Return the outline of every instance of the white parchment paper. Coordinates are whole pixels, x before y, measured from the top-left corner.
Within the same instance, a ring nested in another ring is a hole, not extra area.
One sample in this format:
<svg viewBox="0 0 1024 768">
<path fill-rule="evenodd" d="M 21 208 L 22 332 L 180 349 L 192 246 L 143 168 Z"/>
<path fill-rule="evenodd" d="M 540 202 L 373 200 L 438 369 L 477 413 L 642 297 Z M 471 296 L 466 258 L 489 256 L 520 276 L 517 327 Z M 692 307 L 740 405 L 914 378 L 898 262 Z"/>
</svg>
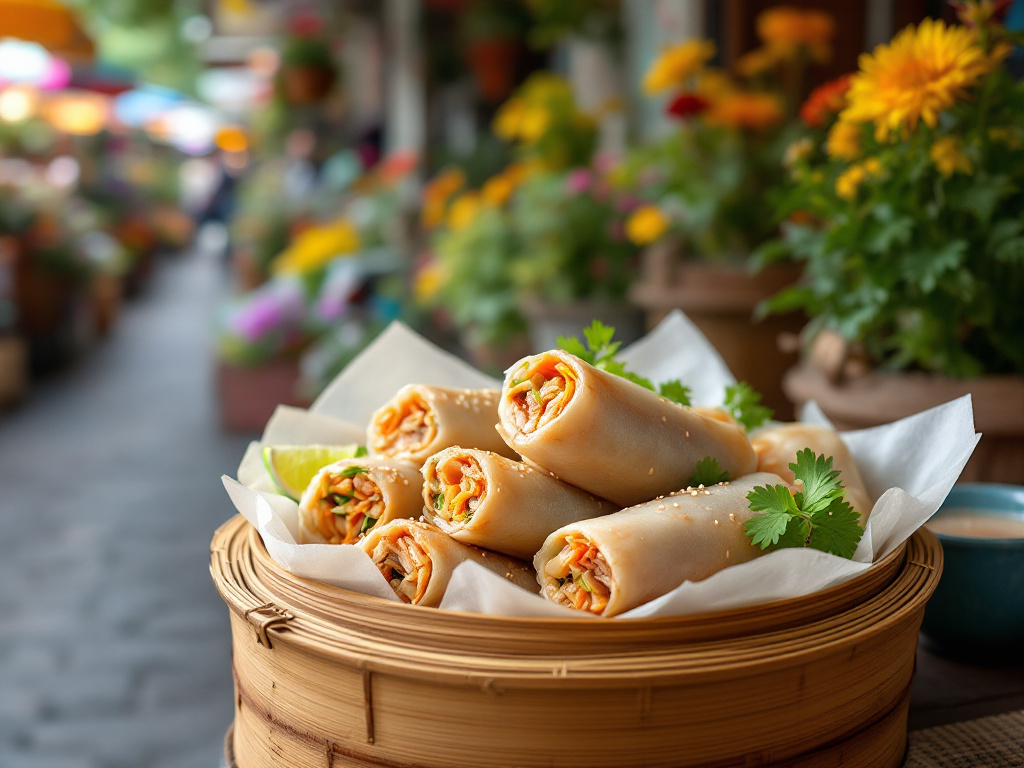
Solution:
<svg viewBox="0 0 1024 768">
<path fill-rule="evenodd" d="M 784 549 L 724 570 L 701 582 L 688 582 L 659 598 L 623 614 L 619 618 L 668 616 L 738 607 L 805 595 L 849 580 L 894 550 L 934 514 L 961 473 L 981 436 L 975 433 L 970 395 L 888 425 L 841 434 L 876 501 L 853 561 L 808 549 Z M 259 443 L 251 443 L 239 466 L 236 479 L 222 478 L 235 509 L 257 528 L 273 560 L 296 575 L 391 600 L 398 599 L 368 557 L 353 545 L 298 544 L 298 504 L 274 492 L 260 455 L 262 445 L 363 443 L 370 415 L 408 382 L 467 388 L 496 387 L 501 384 L 423 339 L 400 323 L 393 323 L 335 379 L 308 411 L 281 406 L 270 420 Z M 629 369 L 656 382 L 677 378 L 692 388 L 695 405 L 721 405 L 725 387 L 735 382 L 726 365 L 699 330 L 677 310 L 650 333 L 621 353 Z M 457 567 L 441 605 L 442 609 L 512 616 L 595 618 L 587 614 L 552 604 L 472 562 Z M 803 421 L 828 424 L 820 409 L 811 403 L 802 414 Z"/>
</svg>

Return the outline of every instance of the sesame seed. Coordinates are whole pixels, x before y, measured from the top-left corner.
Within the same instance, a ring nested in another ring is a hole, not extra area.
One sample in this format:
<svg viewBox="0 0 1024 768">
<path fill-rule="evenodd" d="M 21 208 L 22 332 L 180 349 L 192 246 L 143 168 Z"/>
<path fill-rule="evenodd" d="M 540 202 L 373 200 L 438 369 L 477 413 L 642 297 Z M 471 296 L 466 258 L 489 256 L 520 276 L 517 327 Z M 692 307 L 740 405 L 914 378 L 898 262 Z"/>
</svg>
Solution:
<svg viewBox="0 0 1024 768">
<path fill-rule="evenodd" d="M 699 496 L 698 495 L 698 491 L 694 490 L 690 492 L 690 496 L 693 497 Z"/>
<path fill-rule="evenodd" d="M 648 474 L 649 476 L 653 476 L 654 474 L 654 467 L 650 468 Z"/>
<path fill-rule="evenodd" d="M 709 496 L 711 495 L 710 491 L 706 490 L 703 491 L 704 495 Z"/>
<path fill-rule="evenodd" d="M 690 438 L 690 434 L 688 430 L 685 432 L 685 436 L 688 440 Z"/>
<path fill-rule="evenodd" d="M 663 423 L 667 422 L 667 417 L 662 415 L 661 420 Z"/>
<path fill-rule="evenodd" d="M 714 525 L 717 526 L 720 524 L 718 519 L 715 519 L 713 522 Z"/>
</svg>

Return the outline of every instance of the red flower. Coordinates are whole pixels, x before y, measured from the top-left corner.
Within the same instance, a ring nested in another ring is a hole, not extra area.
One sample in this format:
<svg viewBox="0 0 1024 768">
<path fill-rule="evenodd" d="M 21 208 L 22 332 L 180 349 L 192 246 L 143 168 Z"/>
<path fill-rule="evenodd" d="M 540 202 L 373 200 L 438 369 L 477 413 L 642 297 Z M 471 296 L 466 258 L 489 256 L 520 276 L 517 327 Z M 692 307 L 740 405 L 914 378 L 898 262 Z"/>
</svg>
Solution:
<svg viewBox="0 0 1024 768">
<path fill-rule="evenodd" d="M 700 113 L 706 110 L 710 103 L 704 98 L 696 94 L 684 92 L 678 95 L 667 104 L 666 111 L 667 115 L 681 119 L 685 119 L 689 117 Z"/>
<path fill-rule="evenodd" d="M 818 128 L 824 125 L 830 117 L 843 109 L 846 105 L 846 94 L 849 89 L 852 76 L 848 74 L 826 83 L 813 90 L 800 109 L 800 117 L 810 128 Z"/>
</svg>

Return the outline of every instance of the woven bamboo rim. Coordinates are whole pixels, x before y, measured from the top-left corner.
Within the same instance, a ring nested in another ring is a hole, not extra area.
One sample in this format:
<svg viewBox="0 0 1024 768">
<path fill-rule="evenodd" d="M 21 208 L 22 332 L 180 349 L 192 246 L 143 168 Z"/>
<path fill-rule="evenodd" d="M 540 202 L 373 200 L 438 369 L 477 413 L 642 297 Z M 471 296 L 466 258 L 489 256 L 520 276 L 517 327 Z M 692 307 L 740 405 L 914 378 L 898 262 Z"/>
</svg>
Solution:
<svg viewBox="0 0 1024 768">
<path fill-rule="evenodd" d="M 941 574 L 941 549 L 931 533 L 917 532 L 897 559 L 898 572 L 872 595 L 845 609 L 783 630 L 762 623 L 758 632 L 710 640 L 700 634 L 671 646 L 666 633 L 649 642 L 643 627 L 663 620 L 609 621 L 508 619 L 422 609 L 366 598 L 293 578 L 274 566 L 247 525 L 235 519 L 221 528 L 214 539 L 212 569 L 220 592 L 232 610 L 237 702 L 233 749 L 241 768 L 292 768 L 327 765 L 468 768 L 551 765 L 568 741 L 596 768 L 616 768 L 639 761 L 651 766 L 767 766 L 793 768 L 897 768 L 906 744 L 906 717 L 918 629 L 925 604 Z M 633 648 L 602 652 L 590 642 L 591 632 L 621 632 Z M 579 711 L 583 732 L 568 732 L 544 712 L 564 712 Z M 558 639 L 544 638 L 534 648 L 509 634 L 519 625 L 538 637 L 544 628 Z M 381 607 L 397 610 L 389 622 L 355 621 L 360 608 L 371 615 Z M 413 727 L 407 713 L 413 700 L 431 707 L 421 728 Z M 775 616 L 780 604 L 752 609 Z M 570 657 L 563 652 L 572 645 L 585 647 Z M 447 712 L 478 715 L 449 720 Z M 425 637 L 418 630 L 443 621 Z M 356 602 L 331 607 L 338 597 Z"/>
<path fill-rule="evenodd" d="M 210 569 L 228 606 L 258 627 L 263 622 L 267 644 L 278 635 L 313 652 L 345 657 L 356 665 L 409 665 L 408 673 L 435 676 L 447 670 L 464 678 L 467 654 L 481 657 L 475 660 L 488 675 L 557 677 L 620 674 L 634 682 L 635 663 L 640 657 L 645 671 L 663 674 L 671 670 L 692 672 L 695 667 L 719 673 L 718 664 L 747 664 L 769 654 L 820 650 L 823 640 L 873 627 L 917 593 L 922 606 L 931 592 L 921 587 L 941 565 L 941 549 L 931 533 L 919 531 L 907 544 L 852 581 L 810 596 L 772 603 L 770 611 L 760 606 L 714 613 L 658 619 L 600 620 L 511 618 L 442 611 L 391 602 L 295 577 L 272 561 L 255 531 L 239 516 L 222 526 L 215 536 Z M 600 655 L 599 669 L 587 657 Z M 915 567 L 902 568 L 906 559 Z M 586 643 L 579 642 L 585 628 Z M 444 652 L 457 647 L 458 654 Z"/>
</svg>

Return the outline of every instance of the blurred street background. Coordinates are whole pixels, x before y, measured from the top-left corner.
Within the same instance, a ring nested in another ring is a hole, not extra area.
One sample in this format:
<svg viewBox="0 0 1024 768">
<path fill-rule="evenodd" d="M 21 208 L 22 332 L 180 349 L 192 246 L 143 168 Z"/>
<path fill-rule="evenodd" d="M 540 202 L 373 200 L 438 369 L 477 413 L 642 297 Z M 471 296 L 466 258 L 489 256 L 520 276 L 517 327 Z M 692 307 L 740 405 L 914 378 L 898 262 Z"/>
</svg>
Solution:
<svg viewBox="0 0 1024 768">
<path fill-rule="evenodd" d="M 1024 484 L 1024 361 L 1024 186 L 1024 124 L 1015 33 L 1024 23 L 1024 2 L 670 0 L 0 0 L 0 768 L 214 768 L 232 715 L 229 616 L 208 575 L 208 542 L 233 511 L 221 486 L 278 403 L 306 405 L 390 322 L 397 319 L 491 374 L 600 318 L 628 343 L 677 307 L 687 313 L 782 421 L 813 397 L 842 428 L 882 424 L 971 390 L 984 439 L 964 477 Z M 943 720 L 925 705 L 961 706 L 936 694 L 958 671 L 936 662 L 926 668 L 913 727 Z M 1006 701 L 1020 689 L 993 674 L 981 687 Z M 903 375 L 930 384 L 898 398 L 888 388 Z M 911 84 L 885 74 L 907 62 L 926 75 Z M 859 56 L 875 51 L 879 78 L 871 81 Z M 960 79 L 926 81 L 930 63 Z"/>
</svg>

